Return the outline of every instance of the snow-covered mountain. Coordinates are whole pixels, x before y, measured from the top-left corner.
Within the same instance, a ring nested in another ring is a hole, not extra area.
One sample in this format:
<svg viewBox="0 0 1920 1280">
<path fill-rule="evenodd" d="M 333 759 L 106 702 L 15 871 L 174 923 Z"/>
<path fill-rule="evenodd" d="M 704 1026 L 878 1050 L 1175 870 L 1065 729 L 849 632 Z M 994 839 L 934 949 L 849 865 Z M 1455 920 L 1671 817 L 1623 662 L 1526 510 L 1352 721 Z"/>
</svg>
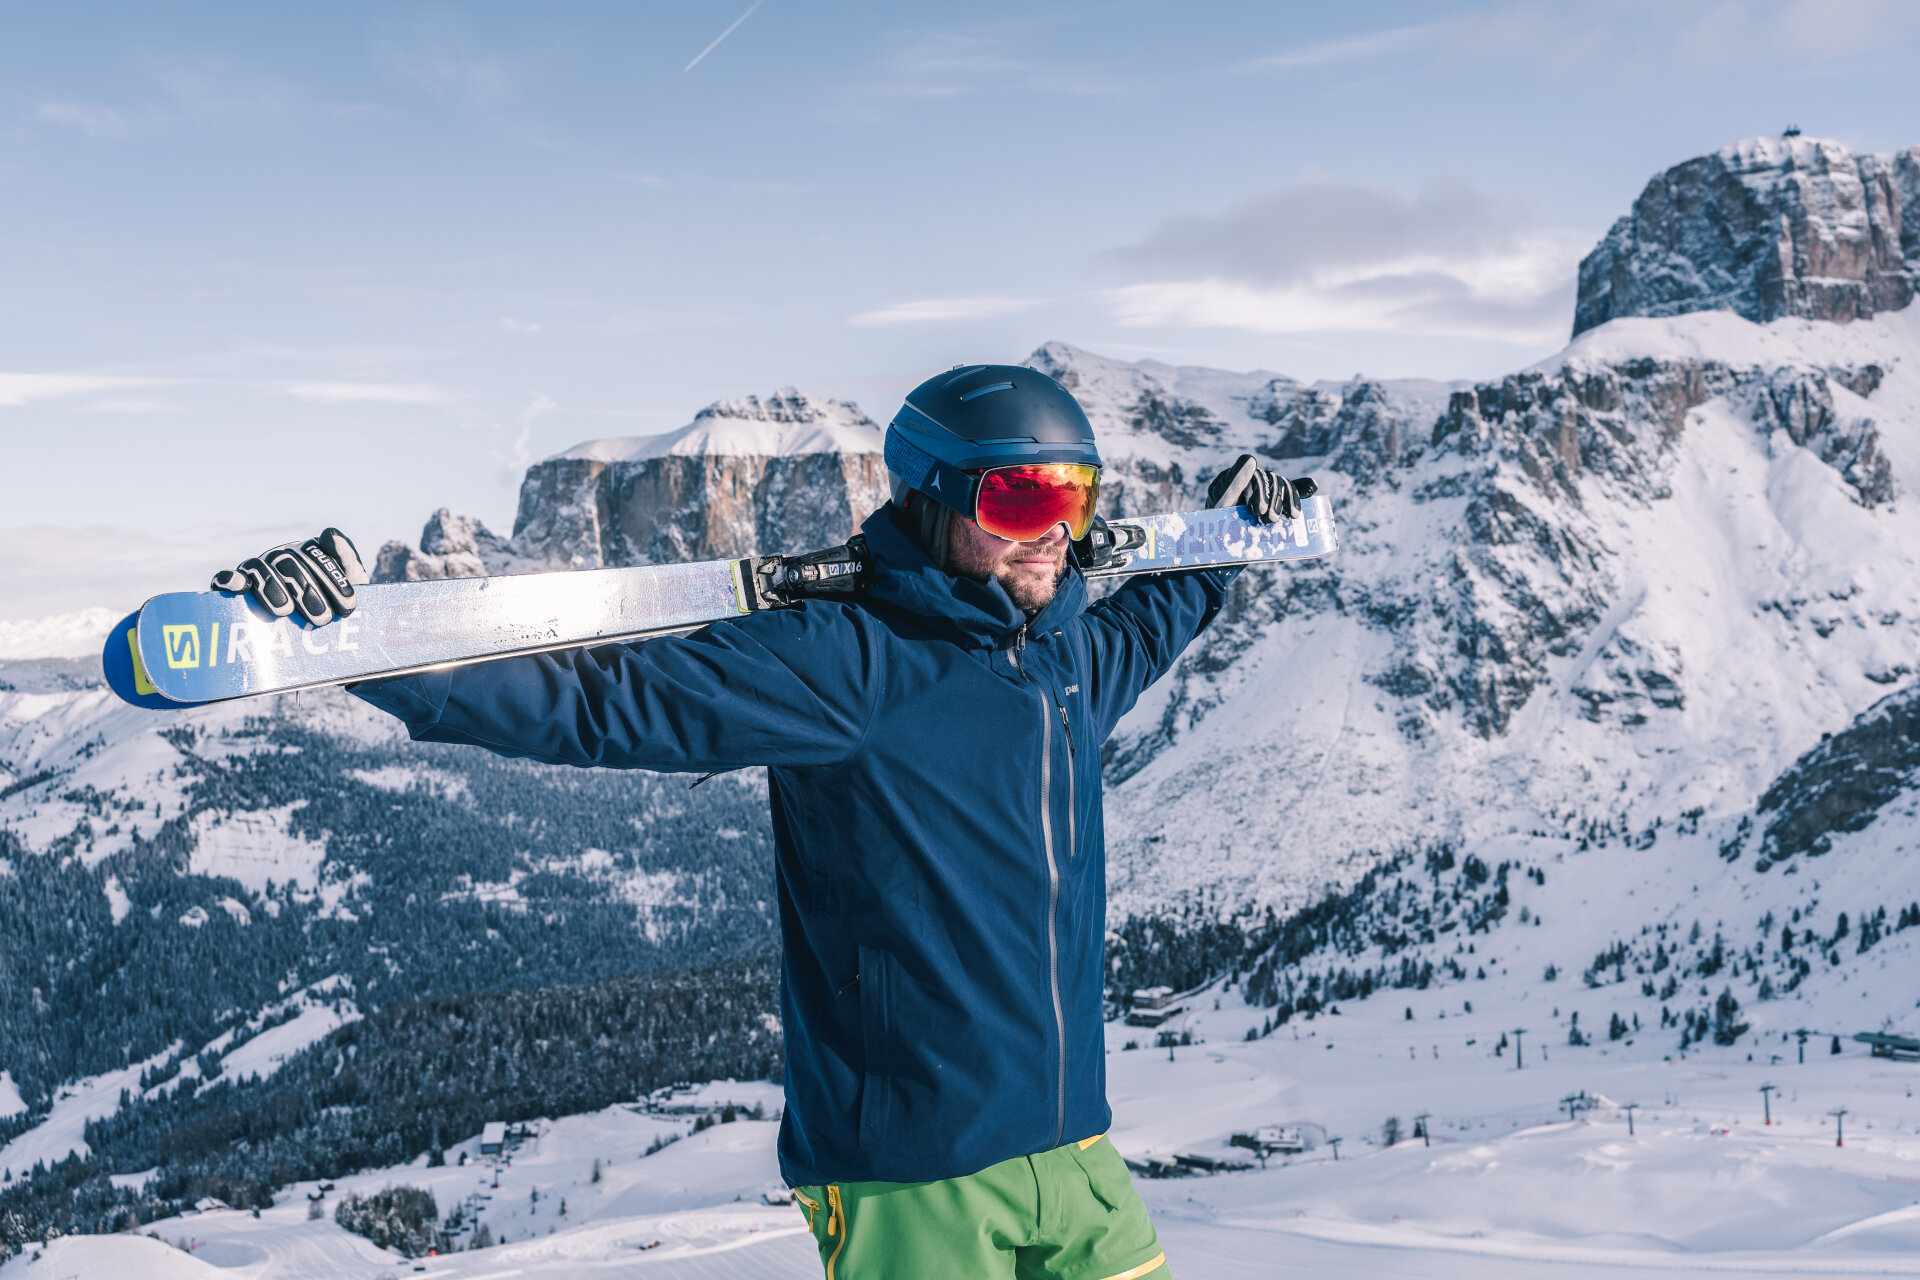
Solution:
<svg viewBox="0 0 1920 1280">
<path fill-rule="evenodd" d="M 1573 344 L 1537 366 L 1482 385 L 1357 379 L 1343 385 L 1113 359 L 1050 342 L 1027 358 L 1072 388 L 1097 425 L 1115 514 L 1198 505 L 1208 477 L 1245 450 L 1322 482 L 1340 517 L 1342 552 L 1319 566 L 1248 571 L 1216 626 L 1142 702 L 1105 749 L 1116 984 L 1206 979 L 1255 1029 L 1381 988 L 1490 983 L 1515 1003 L 1545 980 L 1555 1036 L 1612 1020 L 1668 1047 L 1733 1032 L 1730 1054 L 1799 1027 L 1914 1026 L 1912 960 L 1920 939 L 1920 716 L 1920 309 L 1907 304 L 1920 271 L 1916 152 L 1861 158 L 1828 141 L 1797 138 L 1746 141 L 1663 174 L 1586 261 Z M 400 997 L 552 982 L 589 954 L 597 975 L 728 952 L 715 938 L 765 929 L 765 818 L 757 779 L 728 778 L 689 793 L 678 780 L 565 773 L 412 744 L 342 694 L 319 693 L 160 718 L 115 705 L 81 661 L 25 648 L 0 664 L 0 898 L 34 918 L 0 983 L 0 1064 L 28 1110 L 0 1120 L 0 1140 L 44 1122 L 60 1083 L 180 1057 L 323 979 L 365 1011 Z M 441 511 L 418 546 L 382 549 L 382 576 L 412 578 L 638 563 L 825 545 L 843 538 L 886 494 L 877 425 L 854 407 L 789 391 L 717 404 L 668 437 L 587 442 L 529 469 L 511 538 Z M 105 992 L 140 1009 L 109 1037 L 72 1024 L 67 1006 Z M 222 991 L 223 1008 L 184 998 L 188 973 Z"/>
<path fill-rule="evenodd" d="M 0 622 L 0 662 L 97 657 L 100 645 L 119 615 L 106 607 L 93 608 L 26 621 Z"/>
<path fill-rule="evenodd" d="M 1285 458 L 1283 467 L 1319 474 L 1343 519 L 1338 560 L 1306 571 L 1250 573 L 1233 611 L 1125 723 L 1113 746 L 1113 878 L 1119 901 L 1136 910 L 1192 890 L 1293 905 L 1395 849 L 1538 828 L 1575 833 L 1586 823 L 1642 825 L 1700 807 L 1712 815 L 1744 813 L 1782 769 L 1824 733 L 1838 731 L 1912 671 L 1920 587 L 1913 494 L 1920 483 L 1920 316 L 1906 311 L 1845 327 L 1795 319 L 1760 325 L 1723 312 L 1611 322 L 1536 368 L 1457 394 L 1386 463 L 1339 434 L 1324 443 L 1364 460 Z"/>
<path fill-rule="evenodd" d="M 1727 309 L 1757 322 L 1795 316 L 1844 322 L 1906 307 L 1920 285 L 1920 146 L 1895 153 L 1858 155 L 1837 142 L 1792 134 L 1746 140 L 1675 166 L 1651 181 L 1632 209 L 1581 264 L 1574 336 L 1614 318 Z"/>
<path fill-rule="evenodd" d="M 560 569 L 608 567 L 744 556 L 766 549 L 825 546 L 844 539 L 888 494 L 879 428 L 855 406 L 784 388 L 763 400 L 756 396 L 717 402 L 700 411 L 688 426 L 662 436 L 587 441 L 530 467 L 523 482 L 512 538 L 503 539 L 473 520 L 441 511 L 427 523 L 418 549 L 392 542 L 380 550 L 374 576 L 379 582 Z"/>
</svg>

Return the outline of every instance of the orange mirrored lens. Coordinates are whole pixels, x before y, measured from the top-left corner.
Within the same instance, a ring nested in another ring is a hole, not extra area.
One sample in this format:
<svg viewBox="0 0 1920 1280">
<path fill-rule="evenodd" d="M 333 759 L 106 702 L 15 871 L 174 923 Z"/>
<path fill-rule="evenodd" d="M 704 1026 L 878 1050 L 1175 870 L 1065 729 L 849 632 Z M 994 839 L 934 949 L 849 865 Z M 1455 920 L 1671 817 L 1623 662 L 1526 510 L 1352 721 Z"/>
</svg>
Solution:
<svg viewBox="0 0 1920 1280">
<path fill-rule="evenodd" d="M 1095 512 L 1099 482 L 1099 468 L 1082 464 L 1023 464 L 992 469 L 982 474 L 975 502 L 975 519 L 980 528 L 996 536 L 1015 541 L 1032 541 L 1045 535 L 1056 525 L 1064 523 L 1071 539 L 1086 537 Z"/>
</svg>

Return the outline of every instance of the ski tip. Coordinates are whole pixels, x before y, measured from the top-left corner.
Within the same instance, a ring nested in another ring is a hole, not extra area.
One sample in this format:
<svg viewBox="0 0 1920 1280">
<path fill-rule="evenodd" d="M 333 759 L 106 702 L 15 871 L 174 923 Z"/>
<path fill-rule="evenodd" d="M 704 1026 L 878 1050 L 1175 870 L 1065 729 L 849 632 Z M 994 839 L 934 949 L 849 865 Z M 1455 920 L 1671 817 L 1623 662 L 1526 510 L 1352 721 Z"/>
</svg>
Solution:
<svg viewBox="0 0 1920 1280">
<path fill-rule="evenodd" d="M 103 671 L 109 688 L 124 701 L 135 706 L 152 710 L 181 710 L 192 704 L 176 702 L 163 697 L 148 680 L 138 654 L 137 629 L 139 614 L 137 610 L 110 629 L 102 654 Z"/>
</svg>

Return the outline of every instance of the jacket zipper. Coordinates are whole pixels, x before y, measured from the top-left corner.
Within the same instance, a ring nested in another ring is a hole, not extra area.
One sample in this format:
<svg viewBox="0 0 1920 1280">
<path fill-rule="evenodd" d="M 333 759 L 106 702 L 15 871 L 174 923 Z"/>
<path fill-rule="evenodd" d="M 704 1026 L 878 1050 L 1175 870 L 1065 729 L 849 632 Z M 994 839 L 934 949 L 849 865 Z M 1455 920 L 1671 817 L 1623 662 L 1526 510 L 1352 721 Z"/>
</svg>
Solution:
<svg viewBox="0 0 1920 1280">
<path fill-rule="evenodd" d="M 1077 841 L 1075 828 L 1077 808 L 1075 759 L 1077 754 L 1065 703 L 1060 703 L 1059 711 L 1069 755 L 1068 782 L 1069 786 L 1068 833 L 1068 859 L 1070 864 L 1077 855 Z"/>
<path fill-rule="evenodd" d="M 1024 649 L 1027 628 L 1023 625 L 1009 654 L 1011 662 L 1034 688 L 1042 709 L 1043 746 L 1041 772 L 1042 830 L 1049 884 L 1047 930 L 1049 954 L 1049 985 L 1057 1037 L 1057 1083 L 1056 1134 L 1049 1148 L 1062 1144 L 1065 1127 L 1067 1067 L 1063 1003 L 1060 990 L 1057 921 L 1060 880 L 1054 848 L 1051 821 L 1051 730 L 1053 702 L 1046 690 L 1024 669 L 1019 656 Z"/>
</svg>

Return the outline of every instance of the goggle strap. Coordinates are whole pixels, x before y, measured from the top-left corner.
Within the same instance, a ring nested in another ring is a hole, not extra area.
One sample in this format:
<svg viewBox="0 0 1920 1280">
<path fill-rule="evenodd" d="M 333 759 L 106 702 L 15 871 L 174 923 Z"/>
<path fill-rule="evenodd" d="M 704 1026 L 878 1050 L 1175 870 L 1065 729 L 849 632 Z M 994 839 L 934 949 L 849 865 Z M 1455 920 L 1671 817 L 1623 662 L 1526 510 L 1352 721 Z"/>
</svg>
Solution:
<svg viewBox="0 0 1920 1280">
<path fill-rule="evenodd" d="M 932 498 L 956 513 L 971 519 L 974 513 L 974 503 L 978 480 L 972 473 L 955 468 L 914 445 L 898 429 L 890 428 L 885 435 L 884 460 L 889 470 L 907 480 L 911 487 Z"/>
</svg>

